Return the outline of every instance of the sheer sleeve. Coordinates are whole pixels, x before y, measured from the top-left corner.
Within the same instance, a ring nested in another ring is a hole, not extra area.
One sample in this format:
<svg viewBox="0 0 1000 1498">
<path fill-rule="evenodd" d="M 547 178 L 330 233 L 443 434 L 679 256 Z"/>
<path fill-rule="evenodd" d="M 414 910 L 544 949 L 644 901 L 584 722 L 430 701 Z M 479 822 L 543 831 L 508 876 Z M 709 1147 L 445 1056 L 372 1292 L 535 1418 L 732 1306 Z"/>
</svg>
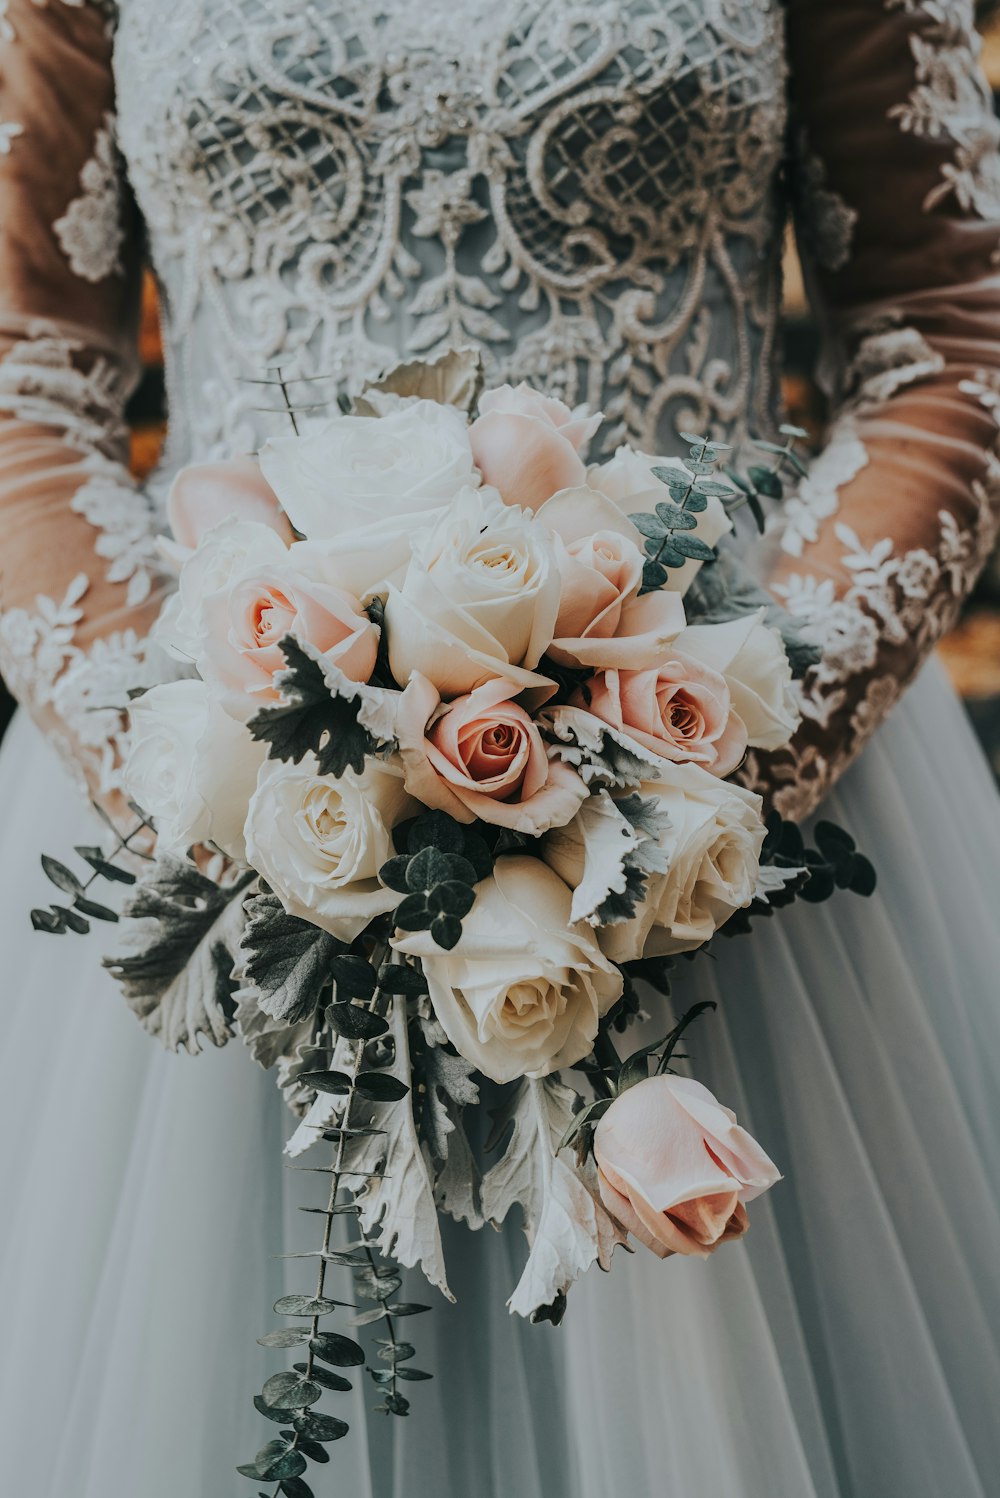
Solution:
<svg viewBox="0 0 1000 1498">
<path fill-rule="evenodd" d="M 826 447 L 781 515 L 779 563 L 770 584 L 788 608 L 814 628 L 823 656 L 803 682 L 804 724 L 789 752 L 750 767 L 786 815 L 802 816 L 814 806 L 872 732 L 953 618 L 990 552 L 1000 508 L 997 415 L 1000 403 L 1000 165 L 990 94 L 978 70 L 971 0 L 787 0 L 795 149 L 791 175 L 803 264 L 823 334 L 822 373 L 836 412 Z"/>
<path fill-rule="evenodd" d="M 148 502 L 128 477 L 124 407 L 136 376 L 137 232 L 115 151 L 109 7 L 86 0 L 5 0 L 0 6 L 0 668 L 11 689 L 51 733 L 92 796 L 114 792 L 128 689 L 142 678 L 147 626 L 159 607 L 154 579 L 155 535 Z"/>
</svg>

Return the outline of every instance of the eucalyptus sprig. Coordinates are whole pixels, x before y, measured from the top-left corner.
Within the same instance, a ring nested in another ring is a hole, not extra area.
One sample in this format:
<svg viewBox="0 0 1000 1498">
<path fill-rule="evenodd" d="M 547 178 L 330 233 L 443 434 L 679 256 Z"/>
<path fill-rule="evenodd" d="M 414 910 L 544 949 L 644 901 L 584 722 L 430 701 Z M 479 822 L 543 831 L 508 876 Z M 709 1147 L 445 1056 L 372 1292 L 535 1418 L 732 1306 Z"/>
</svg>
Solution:
<svg viewBox="0 0 1000 1498">
<path fill-rule="evenodd" d="M 80 877 L 63 862 L 47 854 L 41 855 L 41 866 L 48 880 L 72 902 L 70 906 L 54 903 L 47 909 L 34 907 L 29 914 L 34 930 L 56 934 L 88 934 L 91 920 L 114 923 L 119 920 L 118 911 L 90 897 L 89 890 L 99 880 L 130 886 L 136 883 L 136 874 L 118 861 L 123 857 L 148 860 L 147 852 L 132 846 L 139 837 L 152 832 L 151 824 L 131 802 L 138 822 L 127 835 L 121 834 L 105 811 L 95 803 L 95 808 L 115 839 L 115 846 L 110 852 L 97 845 L 76 845 L 75 852 L 91 870 L 88 877 Z"/>
<path fill-rule="evenodd" d="M 783 423 L 777 431 L 786 439 L 783 445 L 762 439 L 751 439 L 751 445 L 759 451 L 770 454 L 773 458 L 769 467 L 763 464 L 751 465 L 744 476 L 730 466 L 723 470 L 741 494 L 727 503 L 727 510 L 731 512 L 746 504 L 750 510 L 759 531 L 764 532 L 766 520 L 762 499 L 781 501 L 784 497 L 784 472 L 786 465 L 792 467 L 799 477 L 807 477 L 807 467 L 795 449 L 796 441 L 808 439 L 808 434 L 803 428 Z"/>
<path fill-rule="evenodd" d="M 697 515 L 705 511 L 709 497 L 732 498 L 733 488 L 711 477 L 718 463 L 720 452 L 728 450 L 728 445 L 688 433 L 680 433 L 681 437 L 691 445 L 684 471 L 657 465 L 652 468 L 652 475 L 666 486 L 671 500 L 657 502 L 652 513 L 632 513 L 629 518 L 645 538 L 646 558 L 640 595 L 660 588 L 668 581 L 669 569 L 683 567 L 688 560 L 711 561 L 715 555 L 714 549 L 696 535 Z"/>
<path fill-rule="evenodd" d="M 303 1476 L 309 1461 L 327 1462 L 326 1445 L 348 1434 L 348 1421 L 314 1410 L 325 1391 L 347 1392 L 352 1386 L 340 1370 L 366 1365 L 366 1352 L 355 1339 L 337 1332 L 320 1330 L 320 1321 L 351 1305 L 326 1294 L 328 1265 L 352 1267 L 358 1294 L 377 1303 L 348 1321 L 351 1330 L 383 1321 L 385 1336 L 377 1341 L 379 1361 L 387 1366 L 367 1370 L 384 1394 L 378 1409 L 388 1414 L 407 1415 L 410 1403 L 399 1391 L 398 1380 L 430 1378 L 421 1370 L 403 1367 L 415 1349 L 396 1335 L 396 1319 L 421 1313 L 427 1307 L 393 1300 L 402 1280 L 398 1270 L 368 1239 L 356 1202 L 339 1198 L 344 1180 L 379 1178 L 380 1170 L 354 1171 L 346 1165 L 348 1147 L 382 1131 L 352 1120 L 358 1100 L 392 1105 L 406 1096 L 408 1087 L 369 1058 L 390 1031 L 386 1015 L 395 1003 L 407 1003 L 397 984 L 381 980 L 390 967 L 377 968 L 363 953 L 343 953 L 331 959 L 332 999 L 327 1011 L 327 1041 L 330 1054 L 339 1039 L 346 1040 L 352 1049 L 347 1067 L 305 1073 L 301 1080 L 317 1090 L 345 1098 L 337 1122 L 324 1130 L 324 1138 L 335 1145 L 330 1165 L 304 1169 L 329 1176 L 326 1207 L 302 1209 L 322 1216 L 324 1224 L 320 1249 L 283 1257 L 319 1259 L 314 1294 L 281 1296 L 273 1308 L 278 1316 L 307 1317 L 308 1322 L 270 1332 L 258 1340 L 266 1347 L 306 1346 L 306 1360 L 268 1378 L 253 1403 L 264 1417 L 286 1428 L 259 1450 L 253 1462 L 237 1467 L 242 1476 L 276 1485 L 264 1498 L 314 1498 Z M 332 1248 L 333 1222 L 341 1215 L 352 1217 L 359 1237 L 341 1250 Z M 384 942 L 375 958 L 375 965 L 388 954 Z"/>
<path fill-rule="evenodd" d="M 493 855 L 484 838 L 471 827 L 464 826 L 437 809 L 420 815 L 397 828 L 394 835 L 399 852 L 379 869 L 379 879 L 388 888 L 404 896 L 391 917 L 395 925 L 403 931 L 429 930 L 435 943 L 448 951 L 456 946 L 461 937 L 463 917 L 470 911 L 475 899 L 474 885 L 492 872 Z"/>
</svg>

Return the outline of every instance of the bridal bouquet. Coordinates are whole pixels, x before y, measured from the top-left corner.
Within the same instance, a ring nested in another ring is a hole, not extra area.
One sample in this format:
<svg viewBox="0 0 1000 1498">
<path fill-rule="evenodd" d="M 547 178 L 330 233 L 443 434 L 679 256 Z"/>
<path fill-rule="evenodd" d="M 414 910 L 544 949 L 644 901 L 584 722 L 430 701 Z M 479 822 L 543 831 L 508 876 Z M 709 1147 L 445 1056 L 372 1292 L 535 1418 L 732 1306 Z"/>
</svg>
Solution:
<svg viewBox="0 0 1000 1498">
<path fill-rule="evenodd" d="M 367 1364 L 389 1414 L 407 1414 L 406 1386 L 425 1377 L 403 1323 L 427 1308 L 401 1299 L 399 1266 L 414 1266 L 449 1296 L 438 1214 L 481 1228 L 520 1206 L 528 1248 L 510 1311 L 558 1323 L 573 1280 L 634 1240 L 659 1255 L 706 1255 L 748 1229 L 747 1205 L 779 1178 L 773 1163 L 711 1092 L 670 1065 L 694 1011 L 628 1055 L 628 1025 L 642 1015 L 642 980 L 666 992 L 670 964 L 701 949 L 732 917 L 845 887 L 871 892 L 872 868 L 840 829 L 820 823 L 815 850 L 734 779 L 749 749 L 779 749 L 798 726 L 794 680 L 812 656 L 776 604 L 715 550 L 735 505 L 780 492 L 781 469 L 796 462 L 793 431 L 747 479 L 719 477 L 720 445 L 693 436 L 685 463 L 621 448 L 609 462 L 587 468 L 583 454 L 600 419 L 522 386 L 482 392 L 477 358 L 457 353 L 431 364 L 403 366 L 336 415 L 295 428 L 251 460 L 185 470 L 169 501 L 178 584 L 154 631 L 179 673 L 134 699 L 126 784 L 157 851 L 129 894 L 111 967 L 143 1024 L 175 1050 L 240 1035 L 300 1116 L 288 1153 L 325 1141 L 332 1149 L 319 1248 L 314 1293 L 283 1296 L 274 1309 L 292 1322 L 260 1340 L 302 1355 L 266 1381 L 256 1407 L 284 1429 L 241 1472 L 294 1498 L 308 1498 L 303 1472 L 348 1426 L 315 1408 L 325 1393 L 350 1387 L 341 1370 Z M 75 901 L 35 915 L 49 929 L 77 928 L 102 911 L 67 867 L 47 859 L 47 871 Z M 354 1272 L 349 1329 L 373 1328 L 371 1348 L 329 1324 L 345 1305 L 327 1289 L 330 1265 Z M 95 876 L 133 880 L 125 861 L 83 848 Z M 477 1120 L 490 1085 L 493 1135 L 483 1151 Z"/>
</svg>

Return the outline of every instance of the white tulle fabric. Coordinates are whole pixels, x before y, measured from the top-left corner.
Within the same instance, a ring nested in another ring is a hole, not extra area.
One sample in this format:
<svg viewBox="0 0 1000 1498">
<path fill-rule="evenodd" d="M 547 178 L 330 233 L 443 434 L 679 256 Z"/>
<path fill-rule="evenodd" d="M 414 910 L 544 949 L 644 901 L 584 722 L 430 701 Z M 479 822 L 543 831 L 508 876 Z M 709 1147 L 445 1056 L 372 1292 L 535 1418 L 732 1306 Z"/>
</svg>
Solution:
<svg viewBox="0 0 1000 1498">
<path fill-rule="evenodd" d="M 698 1076 L 723 1097 L 782 1167 L 786 1179 L 753 1206 L 751 1233 L 704 1264 L 637 1253 L 576 1286 L 563 1327 L 527 1327 L 504 1310 L 525 1254 L 518 1232 L 445 1232 L 455 1307 L 438 1297 L 415 1333 L 435 1381 L 419 1386 L 411 1419 L 389 1423 L 369 1412 L 368 1392 L 342 1397 L 354 1427 L 315 1489 L 365 1498 L 610 1498 L 611 1493 L 699 1498 L 991 1498 L 1000 1456 L 994 1397 L 1000 1384 L 1000 1139 L 995 1125 L 1000 1079 L 999 938 L 994 914 L 1000 810 L 979 750 L 937 666 L 929 669 L 843 782 L 829 811 L 880 850 L 880 888 L 873 900 L 786 912 L 683 973 L 675 1003 L 712 996 L 721 1006 L 691 1038 Z M 6 1309 L 0 1376 L 0 1424 L 10 1489 L 48 1498 L 104 1498 L 124 1490 L 140 1498 L 233 1492 L 232 1462 L 261 1437 L 249 1395 L 273 1360 L 254 1344 L 283 1280 L 273 1253 L 302 1246 L 309 1225 L 293 1211 L 298 1178 L 278 1164 L 286 1122 L 273 1087 L 235 1048 L 194 1060 L 161 1054 L 137 1028 L 97 969 L 98 941 L 72 946 L 15 934 L 33 852 L 88 832 L 72 793 L 23 717 L 0 752 L 0 907 L 5 913 L 5 1015 L 0 1056 L 0 1172 L 6 1199 L 0 1274 Z"/>
</svg>

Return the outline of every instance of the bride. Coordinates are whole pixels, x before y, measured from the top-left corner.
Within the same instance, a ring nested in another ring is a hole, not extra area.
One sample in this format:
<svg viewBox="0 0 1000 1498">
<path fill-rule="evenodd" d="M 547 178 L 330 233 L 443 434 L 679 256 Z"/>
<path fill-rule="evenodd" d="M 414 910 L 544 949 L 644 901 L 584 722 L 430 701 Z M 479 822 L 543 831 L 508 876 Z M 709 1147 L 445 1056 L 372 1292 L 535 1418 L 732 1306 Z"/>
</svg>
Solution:
<svg viewBox="0 0 1000 1498">
<path fill-rule="evenodd" d="M 739 446 L 777 421 L 776 329 L 783 216 L 792 209 L 824 333 L 823 375 L 836 405 L 826 446 L 786 506 L 767 577 L 786 606 L 820 631 L 824 655 L 803 684 L 804 725 L 790 753 L 749 763 L 746 773 L 790 816 L 818 805 L 861 838 L 880 868 L 877 896 L 788 912 L 688 969 L 678 1002 L 718 998 L 696 1041 L 699 1072 L 780 1163 L 786 1180 L 756 1207 L 751 1236 L 705 1263 L 635 1256 L 576 1288 L 563 1328 L 519 1324 L 503 1308 L 523 1256 L 514 1232 L 448 1239 L 457 1304 L 428 1317 L 435 1380 L 416 1389 L 411 1418 L 383 1424 L 358 1404 L 326 1490 L 363 1498 L 611 1498 L 987 1498 L 1000 1464 L 999 807 L 964 717 L 929 655 L 986 559 L 1000 502 L 1000 158 L 988 94 L 976 70 L 970 0 L 208 0 L 0 0 L 0 642 L 4 675 L 49 741 L 20 713 L 0 756 L 2 1333 L 0 1425 L 7 1490 L 47 1498 L 189 1498 L 240 1491 L 234 1467 L 264 1440 L 248 1395 L 270 1368 L 255 1342 L 281 1278 L 272 1255 L 302 1245 L 278 1158 L 288 1125 L 275 1090 L 236 1047 L 195 1060 L 162 1053 L 134 1022 L 99 966 L 107 934 L 57 941 L 25 927 L 43 884 L 37 856 L 98 838 L 79 789 L 113 804 L 127 688 L 157 673 L 144 637 L 162 598 L 155 541 L 166 485 L 181 464 L 252 451 L 283 425 L 253 381 L 279 365 L 305 405 L 394 362 L 456 344 L 481 345 L 492 383 L 525 379 L 605 414 L 595 458 L 628 441 L 653 454 L 683 451 L 679 430 L 708 431 Z M 168 457 L 144 492 L 126 478 L 123 410 L 135 377 L 136 276 L 145 243 L 160 281 L 170 406 Z"/>
</svg>

